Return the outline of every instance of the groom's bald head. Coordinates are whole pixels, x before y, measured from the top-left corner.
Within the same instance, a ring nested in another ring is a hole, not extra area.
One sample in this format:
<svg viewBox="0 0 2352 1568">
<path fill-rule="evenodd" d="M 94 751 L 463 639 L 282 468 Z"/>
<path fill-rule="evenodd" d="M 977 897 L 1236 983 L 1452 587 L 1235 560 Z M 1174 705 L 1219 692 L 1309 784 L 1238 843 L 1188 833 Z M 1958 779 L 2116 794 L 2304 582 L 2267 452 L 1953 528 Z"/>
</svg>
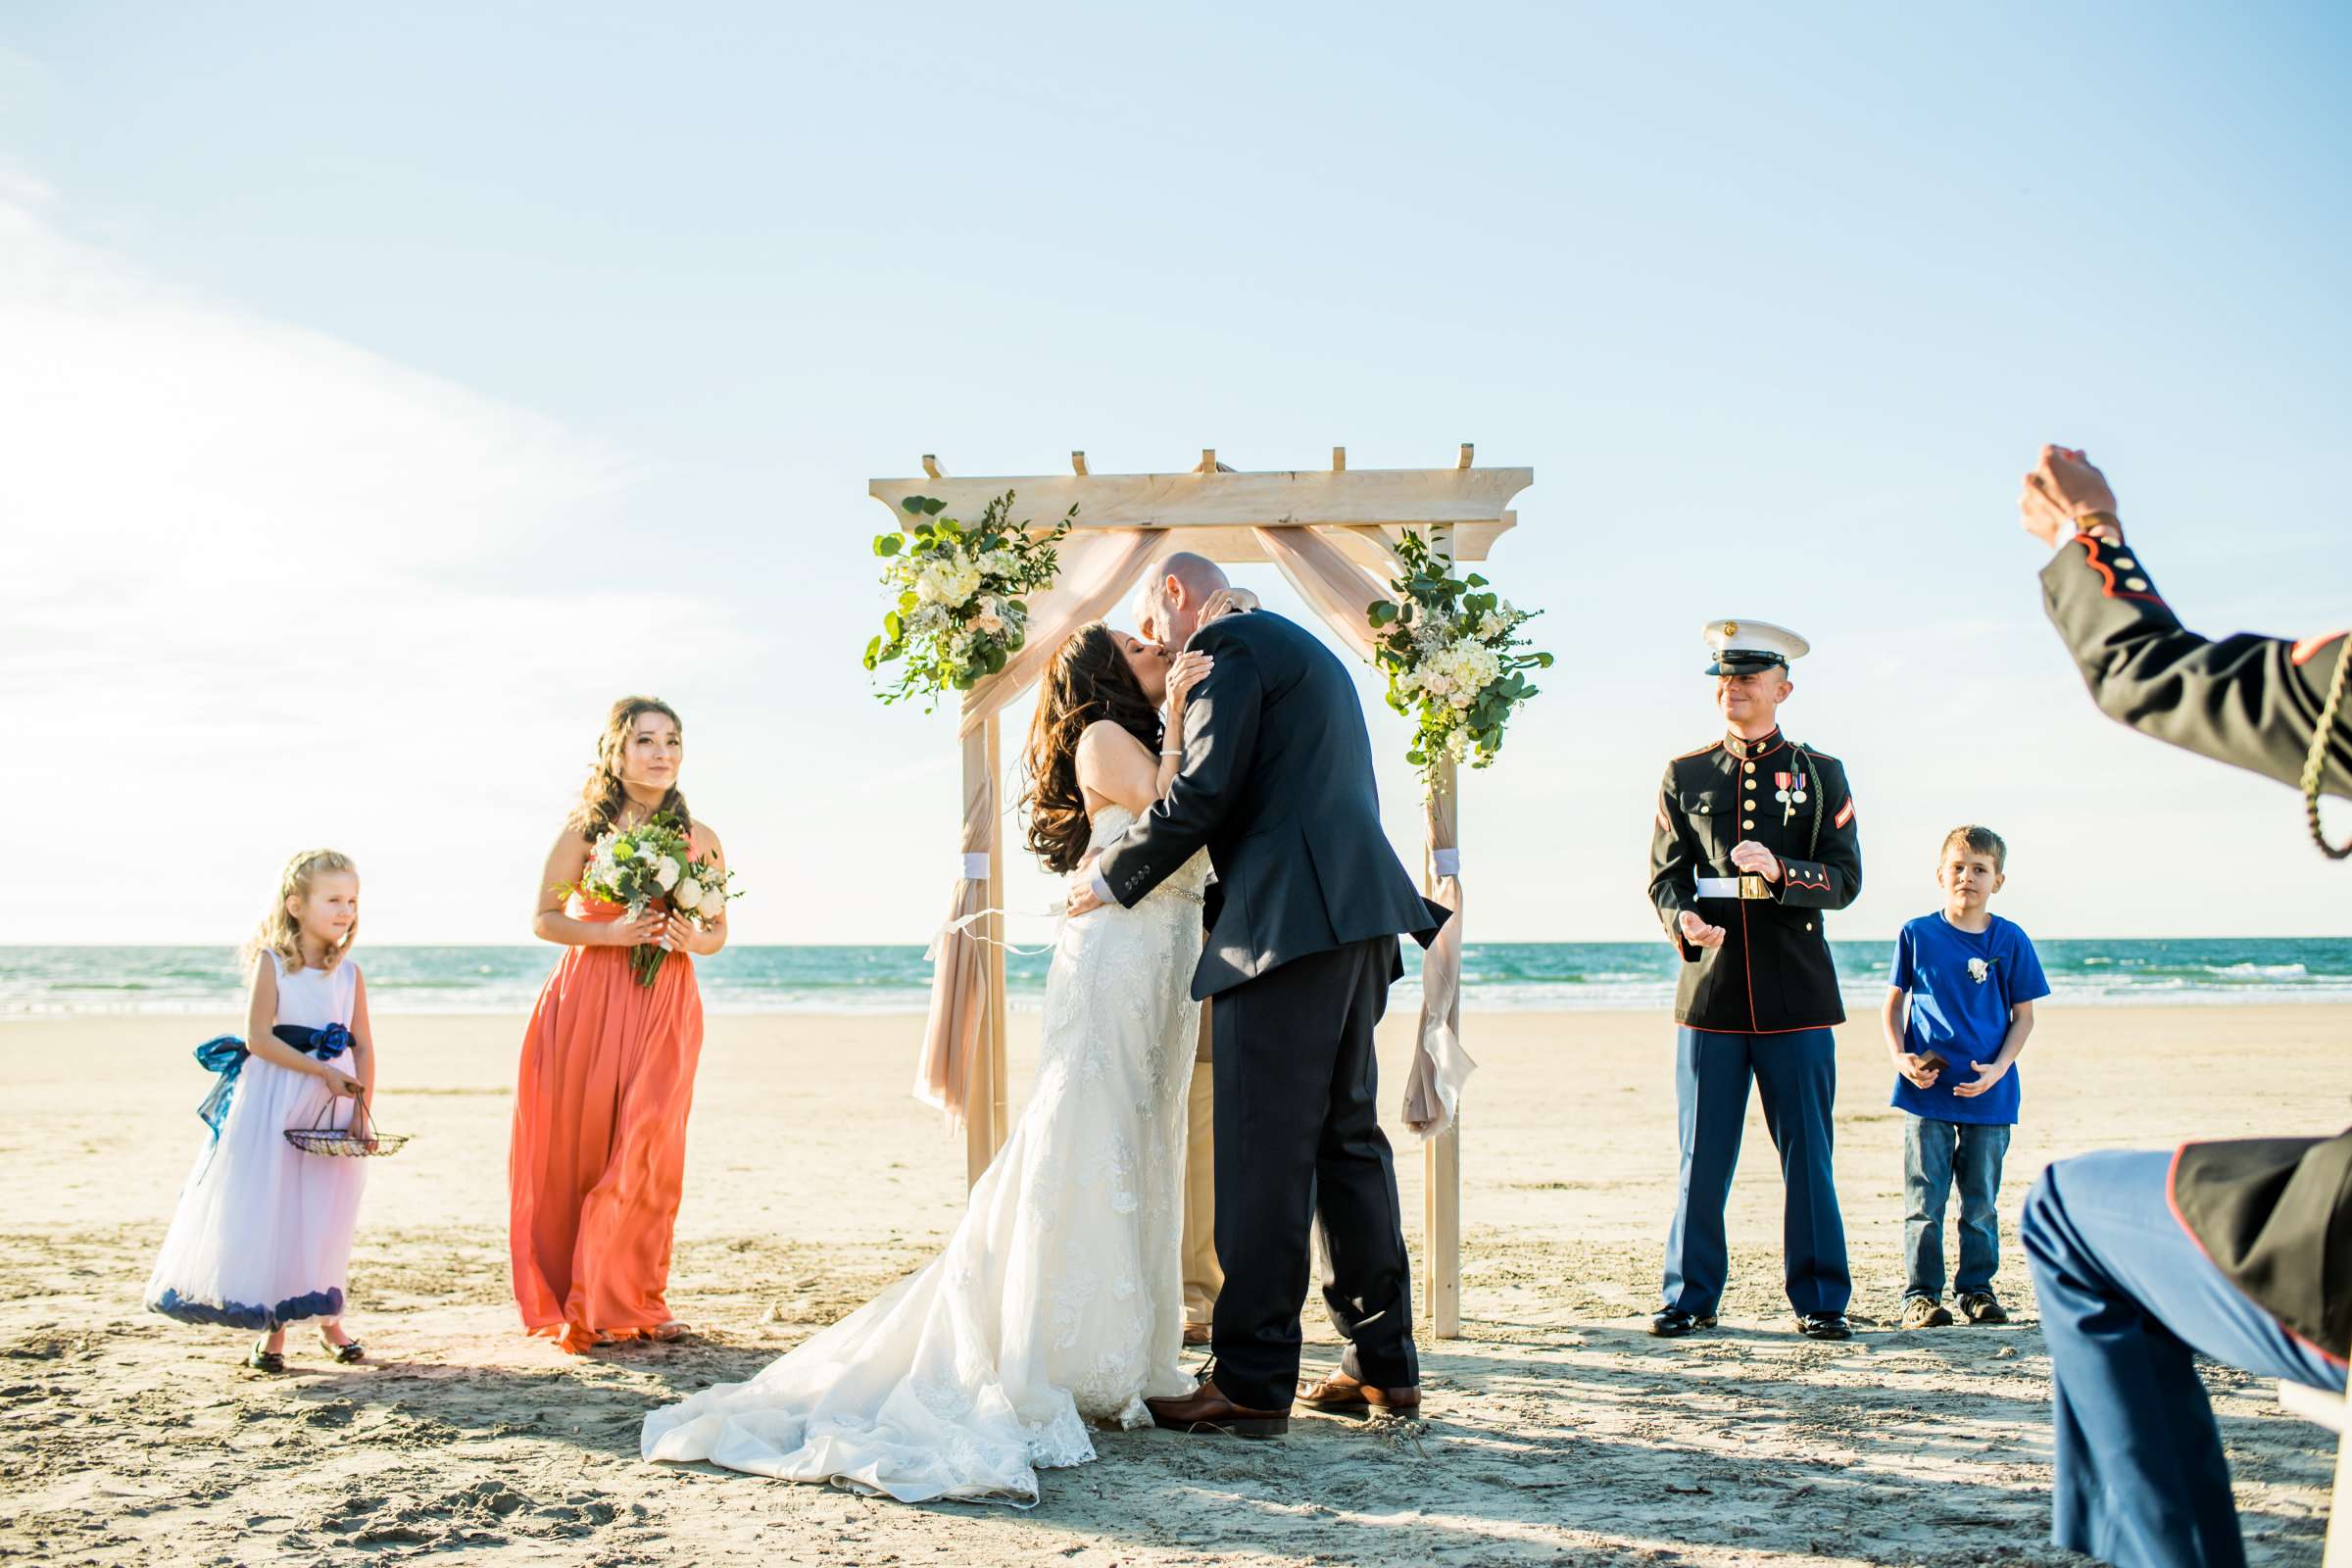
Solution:
<svg viewBox="0 0 2352 1568">
<path fill-rule="evenodd" d="M 1137 614 L 1141 633 L 1173 649 L 1181 649 L 1197 630 L 1200 609 L 1212 594 L 1231 585 L 1225 572 L 1215 562 L 1197 554 L 1179 551 L 1156 564 L 1139 596 Z"/>
</svg>

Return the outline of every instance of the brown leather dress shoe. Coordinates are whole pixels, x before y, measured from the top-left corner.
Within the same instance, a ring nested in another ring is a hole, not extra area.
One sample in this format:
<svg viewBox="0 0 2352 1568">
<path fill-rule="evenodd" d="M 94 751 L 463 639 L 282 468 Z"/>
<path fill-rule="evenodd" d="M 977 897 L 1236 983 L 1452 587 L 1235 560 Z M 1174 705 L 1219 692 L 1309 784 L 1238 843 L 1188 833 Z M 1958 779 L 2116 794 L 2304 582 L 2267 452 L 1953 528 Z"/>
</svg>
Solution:
<svg viewBox="0 0 2352 1568">
<path fill-rule="evenodd" d="M 1369 1385 L 1341 1372 L 1335 1372 L 1314 1383 L 1300 1386 L 1298 1401 L 1324 1414 L 1365 1417 L 1377 1412 L 1405 1417 L 1416 1416 L 1421 1401 L 1418 1387 L 1385 1388 Z"/>
<path fill-rule="evenodd" d="M 1241 1438 L 1270 1438 L 1288 1433 L 1289 1411 L 1254 1409 L 1237 1404 L 1220 1392 L 1212 1381 L 1205 1381 L 1190 1396 L 1147 1399 L 1156 1427 L 1189 1434 L 1220 1433 Z"/>
<path fill-rule="evenodd" d="M 1185 1348 L 1203 1348 L 1210 1345 L 1212 1336 L 1210 1326 L 1187 1322 L 1184 1326 L 1182 1343 Z"/>
</svg>

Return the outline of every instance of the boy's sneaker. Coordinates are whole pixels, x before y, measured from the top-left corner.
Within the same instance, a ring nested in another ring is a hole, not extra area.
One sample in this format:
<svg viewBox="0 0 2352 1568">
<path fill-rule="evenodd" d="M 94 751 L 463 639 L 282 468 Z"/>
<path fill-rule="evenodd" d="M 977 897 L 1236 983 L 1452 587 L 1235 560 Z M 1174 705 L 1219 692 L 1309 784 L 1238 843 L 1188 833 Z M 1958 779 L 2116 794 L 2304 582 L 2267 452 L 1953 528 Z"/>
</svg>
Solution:
<svg viewBox="0 0 2352 1568">
<path fill-rule="evenodd" d="M 1949 1310 L 1935 1298 L 1919 1296 L 1905 1298 L 1900 1327 L 1907 1330 L 1951 1326 L 1954 1320 Z"/>
<path fill-rule="evenodd" d="M 2004 1325 L 2010 1322 L 2010 1315 L 1991 1292 L 1967 1293 L 1957 1298 L 1962 1312 L 1972 1325 Z"/>
</svg>

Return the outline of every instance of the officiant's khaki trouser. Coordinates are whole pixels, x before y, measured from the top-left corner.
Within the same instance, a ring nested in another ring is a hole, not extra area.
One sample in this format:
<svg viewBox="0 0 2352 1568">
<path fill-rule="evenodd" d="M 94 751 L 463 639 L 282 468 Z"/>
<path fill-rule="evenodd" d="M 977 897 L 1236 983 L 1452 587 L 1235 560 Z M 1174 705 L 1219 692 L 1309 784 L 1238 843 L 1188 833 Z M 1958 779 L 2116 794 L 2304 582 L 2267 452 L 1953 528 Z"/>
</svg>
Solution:
<svg viewBox="0 0 2352 1568">
<path fill-rule="evenodd" d="M 1211 1003 L 1202 1003 L 1196 1062 L 1190 1088 L 1182 1237 L 1182 1260 L 1186 1323 L 1208 1326 L 1224 1277 L 1214 1247 L 1213 1083 L 1210 1021 Z"/>
</svg>

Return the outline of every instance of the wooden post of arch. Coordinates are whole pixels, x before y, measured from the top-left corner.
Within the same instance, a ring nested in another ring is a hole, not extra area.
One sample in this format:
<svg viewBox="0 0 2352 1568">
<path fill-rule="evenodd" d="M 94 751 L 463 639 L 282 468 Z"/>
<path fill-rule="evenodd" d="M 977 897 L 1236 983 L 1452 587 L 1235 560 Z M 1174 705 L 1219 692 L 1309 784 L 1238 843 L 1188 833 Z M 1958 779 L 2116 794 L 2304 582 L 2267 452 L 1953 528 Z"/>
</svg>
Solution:
<svg viewBox="0 0 2352 1568">
<path fill-rule="evenodd" d="M 986 941 L 985 963 L 988 975 L 988 1004 L 977 1041 L 980 1058 L 972 1063 L 965 1111 L 967 1142 L 967 1189 L 977 1183 L 1009 1134 L 1006 1113 L 1006 974 L 1004 916 L 991 914 L 981 922 Z M 987 908 L 1000 911 L 1004 906 L 1004 841 L 1002 800 L 991 823 L 988 846 Z M 988 775 L 1002 791 L 1001 722 L 993 715 L 984 722 L 982 748 Z"/>
<path fill-rule="evenodd" d="M 1424 1142 L 1425 1230 L 1429 1283 L 1427 1292 L 1429 1320 L 1434 1337 L 1449 1340 L 1460 1336 L 1461 1105 L 1457 1103 L 1452 1120 L 1440 1132 Z M 1431 549 L 1451 560 L 1455 544 L 1453 528 L 1441 524 L 1429 530 Z M 1449 796 L 1456 791 L 1456 765 L 1449 756 L 1441 761 L 1434 787 Z M 1424 844 L 1423 880 L 1424 895 L 1435 892 L 1436 870 L 1430 847 Z M 1467 468 L 1471 448 L 1463 446 L 1461 466 Z M 1457 844 L 1459 804 L 1455 797 Z"/>
</svg>

